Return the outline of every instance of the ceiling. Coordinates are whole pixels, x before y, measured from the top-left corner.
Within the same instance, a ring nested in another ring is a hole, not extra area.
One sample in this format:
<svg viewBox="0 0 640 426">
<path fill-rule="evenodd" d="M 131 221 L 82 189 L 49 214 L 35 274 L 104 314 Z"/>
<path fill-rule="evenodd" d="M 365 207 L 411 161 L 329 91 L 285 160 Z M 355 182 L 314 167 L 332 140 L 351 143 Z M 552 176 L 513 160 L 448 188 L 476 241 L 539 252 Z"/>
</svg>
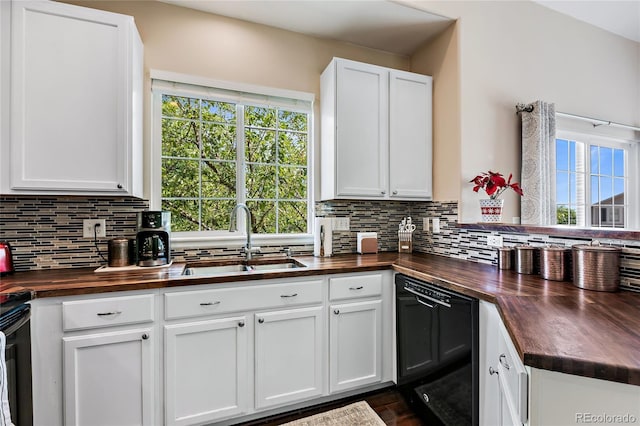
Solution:
<svg viewBox="0 0 640 426">
<path fill-rule="evenodd" d="M 386 0 L 244 0 L 159 0 L 163 2 L 284 29 L 317 37 L 343 41 L 366 47 L 403 55 L 411 55 L 423 44 L 444 30 L 453 20 Z"/>
<path fill-rule="evenodd" d="M 640 1 L 619 1 L 615 0 L 601 1 L 596 1 L 592 0 L 586 1 L 540 0 L 533 0 L 544 6 L 606 30 L 637 42 L 640 42 Z"/>
<path fill-rule="evenodd" d="M 163 2 L 256 23 L 323 38 L 338 40 L 402 55 L 411 55 L 423 44 L 444 30 L 453 20 L 389 0 L 159 0 Z M 640 1 L 602 0 L 532 0 L 541 5 L 640 43 Z"/>
</svg>

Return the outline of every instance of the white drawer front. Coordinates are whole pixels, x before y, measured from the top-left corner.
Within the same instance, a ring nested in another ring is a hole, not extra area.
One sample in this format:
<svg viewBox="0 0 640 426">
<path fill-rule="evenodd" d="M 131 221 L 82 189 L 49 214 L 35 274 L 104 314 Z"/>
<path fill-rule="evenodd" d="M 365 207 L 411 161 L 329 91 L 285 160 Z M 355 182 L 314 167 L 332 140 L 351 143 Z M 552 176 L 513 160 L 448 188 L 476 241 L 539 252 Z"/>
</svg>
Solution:
<svg viewBox="0 0 640 426">
<path fill-rule="evenodd" d="M 526 423 L 528 415 L 527 409 L 528 391 L 528 376 L 522 362 L 519 357 L 515 348 L 512 343 L 507 331 L 501 322 L 500 329 L 498 346 L 499 350 L 498 368 L 499 374 L 499 378 L 503 387 L 508 404 L 521 423 Z"/>
<path fill-rule="evenodd" d="M 382 274 L 369 274 L 371 275 L 330 278 L 330 301 L 340 300 L 367 297 L 380 295 L 382 290 Z"/>
<path fill-rule="evenodd" d="M 62 302 L 63 322 L 63 331 L 69 331 L 92 328 L 106 327 L 138 323 L 151 322 L 154 320 L 154 295 L 148 295 L 131 296 Z"/>
<path fill-rule="evenodd" d="M 258 285 L 239 288 L 230 288 L 177 292 L 165 293 L 165 319 L 169 320 L 183 318 L 222 314 L 234 312 L 309 304 L 322 302 L 322 280 L 317 280 L 283 284 Z"/>
</svg>

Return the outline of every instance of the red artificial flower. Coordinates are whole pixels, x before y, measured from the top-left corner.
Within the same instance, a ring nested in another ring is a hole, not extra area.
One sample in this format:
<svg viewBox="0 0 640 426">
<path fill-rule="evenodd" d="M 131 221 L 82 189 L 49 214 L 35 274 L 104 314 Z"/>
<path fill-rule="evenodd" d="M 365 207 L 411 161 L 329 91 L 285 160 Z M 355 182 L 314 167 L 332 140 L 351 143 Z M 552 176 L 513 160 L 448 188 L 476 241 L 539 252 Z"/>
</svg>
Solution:
<svg viewBox="0 0 640 426">
<path fill-rule="evenodd" d="M 491 199 L 496 199 L 508 188 L 512 189 L 521 196 L 523 196 L 523 192 L 519 184 L 520 183 L 511 183 L 512 177 L 511 173 L 506 181 L 501 173 L 489 171 L 487 173 L 483 173 L 477 176 L 469 182 L 474 184 L 473 192 L 478 192 L 482 187 Z"/>
</svg>

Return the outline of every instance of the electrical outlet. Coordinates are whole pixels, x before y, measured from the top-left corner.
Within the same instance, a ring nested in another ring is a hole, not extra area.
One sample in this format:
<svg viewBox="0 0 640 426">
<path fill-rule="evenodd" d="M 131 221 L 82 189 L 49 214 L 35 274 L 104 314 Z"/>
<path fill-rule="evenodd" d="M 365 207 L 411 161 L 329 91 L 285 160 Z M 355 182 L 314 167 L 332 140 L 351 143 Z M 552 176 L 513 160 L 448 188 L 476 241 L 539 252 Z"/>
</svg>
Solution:
<svg viewBox="0 0 640 426">
<path fill-rule="evenodd" d="M 336 217 L 332 218 L 332 230 L 335 231 L 349 231 L 350 229 L 350 218 L 348 217 Z"/>
<path fill-rule="evenodd" d="M 426 217 L 424 218 L 423 219 L 423 231 L 425 232 L 429 232 L 429 219 L 430 218 Z"/>
<path fill-rule="evenodd" d="M 503 237 L 499 235 L 489 235 L 487 238 L 487 245 L 491 247 L 502 247 L 503 245 Z"/>
<path fill-rule="evenodd" d="M 105 219 L 83 219 L 83 238 L 94 238 L 94 234 L 98 238 L 106 238 L 106 223 Z M 94 228 L 97 224 L 97 229 Z"/>
</svg>

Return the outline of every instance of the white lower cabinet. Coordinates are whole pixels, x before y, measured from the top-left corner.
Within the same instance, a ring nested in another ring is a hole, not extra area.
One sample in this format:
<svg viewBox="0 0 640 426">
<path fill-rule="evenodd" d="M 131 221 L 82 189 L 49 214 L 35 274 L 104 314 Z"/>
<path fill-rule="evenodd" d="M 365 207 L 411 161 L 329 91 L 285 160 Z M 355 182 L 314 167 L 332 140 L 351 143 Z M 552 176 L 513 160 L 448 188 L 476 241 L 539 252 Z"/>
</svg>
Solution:
<svg viewBox="0 0 640 426">
<path fill-rule="evenodd" d="M 480 308 L 480 399 L 479 403 L 480 413 L 480 425 L 493 426 L 514 426 L 526 424 L 528 419 L 528 376 L 524 366 L 521 361 L 495 306 L 488 302 L 480 301 Z"/>
<path fill-rule="evenodd" d="M 215 320 L 191 322 L 184 324 L 166 325 L 164 330 L 165 334 L 165 425 L 184 425 L 209 422 L 224 418 L 246 413 L 248 409 L 248 337 L 245 315 Z"/>
<path fill-rule="evenodd" d="M 156 293 L 131 292 L 127 293 L 113 293 L 109 295 L 36 299 L 31 302 L 32 311 L 31 324 L 32 352 L 33 424 L 37 426 L 61 425 L 78 426 L 144 425 L 153 426 L 158 424 L 158 377 L 157 373 L 159 342 L 155 321 L 155 307 Z"/>
<path fill-rule="evenodd" d="M 393 381 L 394 350 L 391 271 L 370 272 L 225 284 L 202 285 L 151 291 L 118 292 L 101 295 L 35 299 L 32 303 L 32 337 L 34 426 L 61 425 L 180 425 L 231 424 L 243 418 L 251 419 L 284 411 L 291 405 L 302 406 L 343 391 L 368 390 L 372 385 Z"/>
<path fill-rule="evenodd" d="M 64 400 L 65 424 L 82 426 L 87 425 L 153 425 L 154 387 L 154 344 L 155 338 L 152 327 L 140 329 L 114 332 L 102 332 L 93 334 L 63 338 L 64 364 Z"/>
<path fill-rule="evenodd" d="M 336 392 L 351 389 L 366 385 L 380 382 L 382 378 L 382 300 L 377 300 L 352 303 L 330 305 L 329 341 L 330 353 L 329 357 L 330 373 L 330 392 Z"/>
<path fill-rule="evenodd" d="M 322 306 L 255 314 L 255 403 L 257 410 L 293 402 L 322 394 L 323 354 L 322 336 L 323 328 Z"/>
</svg>

